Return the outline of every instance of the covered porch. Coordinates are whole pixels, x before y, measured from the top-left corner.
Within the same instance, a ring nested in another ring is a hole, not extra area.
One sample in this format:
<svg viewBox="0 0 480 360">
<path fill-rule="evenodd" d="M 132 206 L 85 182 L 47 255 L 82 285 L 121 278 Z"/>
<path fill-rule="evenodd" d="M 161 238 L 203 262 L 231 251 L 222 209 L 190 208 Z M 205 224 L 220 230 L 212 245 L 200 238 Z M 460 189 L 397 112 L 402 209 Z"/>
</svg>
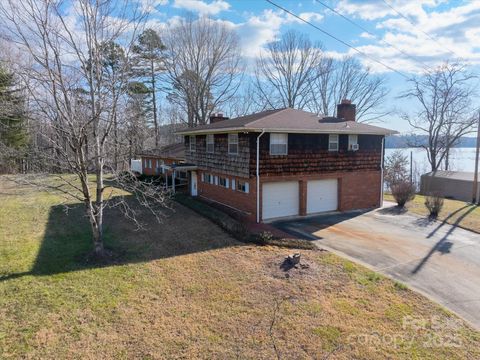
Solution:
<svg viewBox="0 0 480 360">
<path fill-rule="evenodd" d="M 162 172 L 165 178 L 165 185 L 166 189 L 170 189 L 174 193 L 179 192 L 183 192 L 187 193 L 192 196 L 197 196 L 197 173 L 198 167 L 193 164 L 183 163 L 179 163 L 181 164 L 161 165 Z"/>
</svg>

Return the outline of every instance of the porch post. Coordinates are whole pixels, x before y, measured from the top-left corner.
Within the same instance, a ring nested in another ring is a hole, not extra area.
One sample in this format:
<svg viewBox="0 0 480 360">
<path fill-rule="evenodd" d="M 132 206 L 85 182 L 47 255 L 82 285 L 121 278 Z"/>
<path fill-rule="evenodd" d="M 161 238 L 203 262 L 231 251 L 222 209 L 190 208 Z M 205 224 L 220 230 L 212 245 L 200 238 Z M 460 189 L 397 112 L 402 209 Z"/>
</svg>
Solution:
<svg viewBox="0 0 480 360">
<path fill-rule="evenodd" d="M 174 170 L 172 173 L 172 190 L 175 195 L 175 175 L 176 171 Z"/>
</svg>

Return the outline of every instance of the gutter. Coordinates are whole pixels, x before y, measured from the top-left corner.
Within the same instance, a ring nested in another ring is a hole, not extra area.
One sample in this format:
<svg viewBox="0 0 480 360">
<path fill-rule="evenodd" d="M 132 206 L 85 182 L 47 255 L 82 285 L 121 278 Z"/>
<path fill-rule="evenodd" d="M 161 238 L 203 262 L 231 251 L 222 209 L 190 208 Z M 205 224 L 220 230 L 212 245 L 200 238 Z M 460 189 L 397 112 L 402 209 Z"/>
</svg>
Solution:
<svg viewBox="0 0 480 360">
<path fill-rule="evenodd" d="M 260 139 L 266 131 L 263 128 L 262 131 L 257 137 L 256 142 L 256 222 L 259 223 L 260 221 L 260 212 L 259 214 L 260 208 L 260 184 L 259 163 L 260 159 L 259 152 L 259 147 Z"/>
<path fill-rule="evenodd" d="M 383 205 L 384 197 L 384 162 L 385 142 L 385 135 L 382 139 L 381 154 L 381 177 L 380 196 L 380 207 L 384 206 Z"/>
</svg>

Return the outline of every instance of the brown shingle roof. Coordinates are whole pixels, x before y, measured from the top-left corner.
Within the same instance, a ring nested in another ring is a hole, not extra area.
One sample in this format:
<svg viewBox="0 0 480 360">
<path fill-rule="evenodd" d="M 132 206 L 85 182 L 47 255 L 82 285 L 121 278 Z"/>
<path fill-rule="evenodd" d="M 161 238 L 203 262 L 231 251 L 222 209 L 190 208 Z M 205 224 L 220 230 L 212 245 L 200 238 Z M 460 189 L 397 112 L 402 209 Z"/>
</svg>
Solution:
<svg viewBox="0 0 480 360">
<path fill-rule="evenodd" d="M 157 157 L 162 158 L 168 158 L 180 160 L 185 160 L 185 147 L 183 141 L 182 143 L 178 143 L 165 146 L 161 148 L 147 150 L 138 155 Z"/>
<path fill-rule="evenodd" d="M 390 135 L 398 132 L 389 129 L 352 121 L 343 121 L 343 119 L 338 119 L 334 123 L 331 118 L 324 118 L 315 114 L 300 110 L 288 108 L 271 110 L 250 115 L 184 130 L 177 133 L 183 135 L 196 134 L 217 133 L 230 131 L 233 132 L 259 132 L 263 130 L 267 132 L 311 133 L 330 133 Z"/>
</svg>

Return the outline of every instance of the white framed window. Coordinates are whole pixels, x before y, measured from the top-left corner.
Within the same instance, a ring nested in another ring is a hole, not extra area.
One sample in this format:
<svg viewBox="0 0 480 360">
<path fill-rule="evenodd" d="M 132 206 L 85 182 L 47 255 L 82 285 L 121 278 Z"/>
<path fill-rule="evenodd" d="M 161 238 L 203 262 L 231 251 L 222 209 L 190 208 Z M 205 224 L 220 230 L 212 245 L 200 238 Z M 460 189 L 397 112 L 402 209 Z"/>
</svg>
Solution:
<svg viewBox="0 0 480 360">
<path fill-rule="evenodd" d="M 144 168 L 147 168 L 147 160 L 148 159 L 144 158 Z"/>
<path fill-rule="evenodd" d="M 218 176 L 214 176 L 214 184 L 217 185 L 219 184 L 219 181 Z"/>
<path fill-rule="evenodd" d="M 211 184 L 215 183 L 214 182 L 214 179 L 212 175 L 210 174 L 205 174 L 205 182 Z"/>
<path fill-rule="evenodd" d="M 287 155 L 288 153 L 288 134 L 283 134 L 271 133 L 270 136 L 270 155 Z"/>
<path fill-rule="evenodd" d="M 194 135 L 189 137 L 189 147 L 190 151 L 195 152 L 196 150 L 196 135 L 195 137 Z"/>
<path fill-rule="evenodd" d="M 212 134 L 207 134 L 206 137 L 206 152 L 209 153 L 214 153 L 214 135 Z"/>
<path fill-rule="evenodd" d="M 249 183 L 244 181 L 239 181 L 241 180 L 237 181 L 237 191 L 243 192 L 245 193 L 249 193 Z"/>
<path fill-rule="evenodd" d="M 147 167 L 151 169 L 152 167 L 152 160 L 150 159 L 148 159 L 148 166 Z"/>
<path fill-rule="evenodd" d="M 354 135 L 356 134 L 352 135 L 348 135 L 348 149 L 351 150 L 357 150 L 358 148 L 358 135 Z"/>
<path fill-rule="evenodd" d="M 205 182 L 205 174 L 203 173 L 201 173 L 201 181 L 204 182 Z"/>
<path fill-rule="evenodd" d="M 337 134 L 330 134 L 329 137 L 329 143 L 328 150 L 331 151 L 338 151 L 339 149 L 339 135 Z"/>
<path fill-rule="evenodd" d="M 236 189 L 236 183 L 235 179 L 231 179 L 231 189 L 234 190 Z"/>
<path fill-rule="evenodd" d="M 228 153 L 231 155 L 237 155 L 238 153 L 238 134 L 228 134 Z"/>
<path fill-rule="evenodd" d="M 229 179 L 224 177 L 219 177 L 219 185 L 226 188 L 229 188 Z"/>
</svg>

